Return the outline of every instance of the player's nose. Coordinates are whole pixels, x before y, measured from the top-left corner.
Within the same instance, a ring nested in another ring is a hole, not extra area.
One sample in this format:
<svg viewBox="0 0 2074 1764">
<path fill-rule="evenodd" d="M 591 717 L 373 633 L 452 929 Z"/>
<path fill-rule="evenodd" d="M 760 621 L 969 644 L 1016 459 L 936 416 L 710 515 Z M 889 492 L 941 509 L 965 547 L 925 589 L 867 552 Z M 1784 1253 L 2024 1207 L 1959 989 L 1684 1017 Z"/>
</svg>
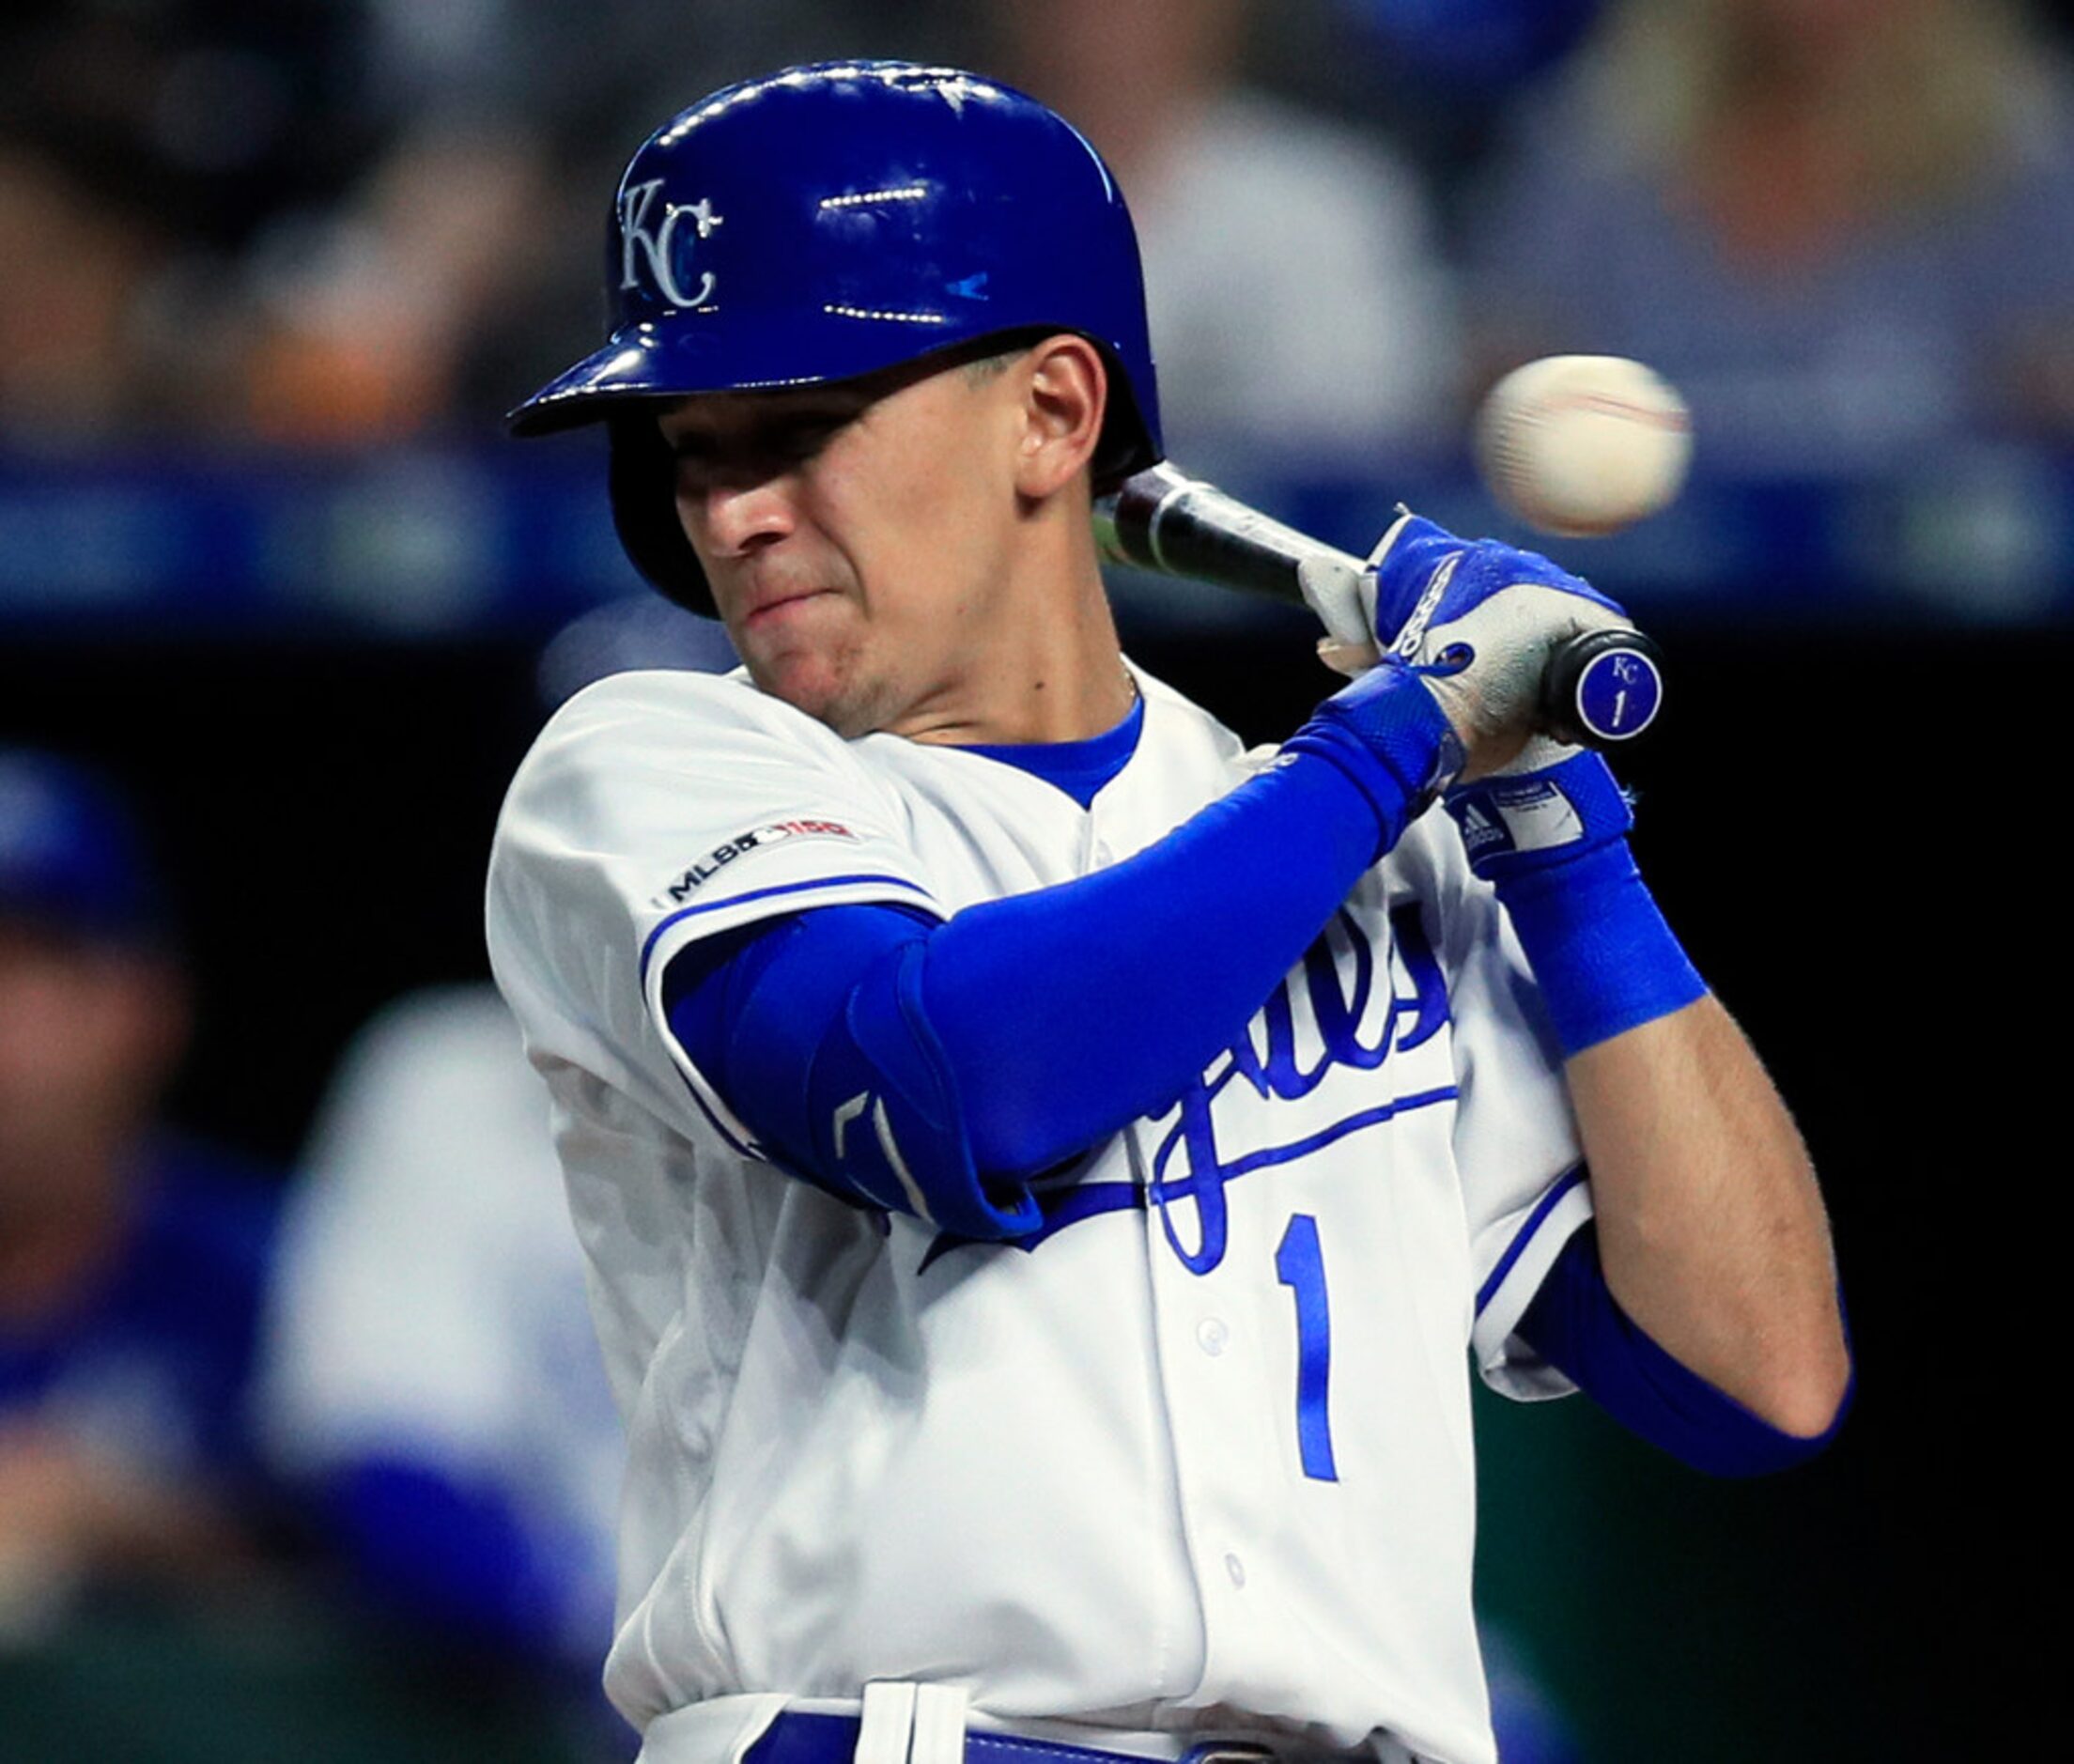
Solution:
<svg viewBox="0 0 2074 1764">
<path fill-rule="evenodd" d="M 702 529 L 707 542 L 720 555 L 740 555 L 781 541 L 797 530 L 798 520 L 796 488 L 788 473 L 735 473 L 715 478 L 680 496 L 680 505 L 689 503 L 685 514 Z"/>
</svg>

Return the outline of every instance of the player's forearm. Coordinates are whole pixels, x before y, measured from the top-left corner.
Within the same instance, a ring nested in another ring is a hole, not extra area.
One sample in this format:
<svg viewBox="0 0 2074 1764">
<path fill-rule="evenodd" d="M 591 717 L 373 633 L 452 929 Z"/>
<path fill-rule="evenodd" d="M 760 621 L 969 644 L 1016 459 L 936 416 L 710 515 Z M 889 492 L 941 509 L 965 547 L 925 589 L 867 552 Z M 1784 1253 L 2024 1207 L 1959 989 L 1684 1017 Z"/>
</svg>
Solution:
<svg viewBox="0 0 2074 1764">
<path fill-rule="evenodd" d="M 1609 1289 L 1631 1317 L 1679 1362 L 1778 1428 L 1803 1436 L 1822 1432 L 1835 1416 L 1850 1378 L 1831 1244 L 1820 1195 L 1801 1137 L 1746 1039 L 1711 996 L 1575 1053 L 1565 1066 L 1591 1172 L 1601 1254 Z"/>
<path fill-rule="evenodd" d="M 938 1036 L 954 1093 L 965 1099 L 980 1168 L 1029 1173 L 1079 1153 L 1139 1116 L 1163 1110 L 1232 1041 L 1370 866 L 1389 851 L 1430 800 L 1435 780 L 1461 766 L 1460 745 L 1440 706 L 1414 673 L 1391 664 L 1333 696 L 1285 744 L 1277 763 L 1122 863 L 1048 890 L 981 905 L 932 932 L 918 994 Z"/>
<path fill-rule="evenodd" d="M 1617 1305 L 1664 1352 L 1775 1428 L 1805 1437 L 1825 1432 L 1850 1379 L 1821 1198 L 1799 1135 L 1750 1045 L 1707 988 L 1655 904 L 1627 846 L 1633 817 L 1605 765 L 1590 754 L 1574 754 L 1540 770 L 1475 784 L 1448 796 L 1477 870 L 1497 888 L 1556 1029 L 1590 1170 L 1605 1282 Z"/>
<path fill-rule="evenodd" d="M 1306 754 L 1211 804 L 1163 840 L 1114 866 L 1049 890 L 983 904 L 955 917 L 931 934 L 920 991 L 945 1054 L 982 1168 L 1026 1174 L 1078 1153 L 1138 1117 L 1161 1112 L 1233 1040 L 1377 857 L 1379 819 L 1366 812 L 1363 797 L 1335 766 Z M 1393 843 L 1407 811 L 1401 803 L 1382 838 Z"/>
<path fill-rule="evenodd" d="M 1604 1278 L 1617 1304 L 1664 1352 L 1776 1428 L 1808 1437 L 1825 1431 L 1848 1385 L 1849 1371 L 1826 1223 L 1809 1162 L 1794 1126 L 1746 1040 L 1708 991 L 1642 880 L 1627 843 L 1633 815 L 1602 762 L 1582 754 L 1536 773 L 1466 788 L 1450 797 L 1478 871 L 1494 882 L 1535 975 L 1561 1046 L 1591 1173 Z"/>
</svg>

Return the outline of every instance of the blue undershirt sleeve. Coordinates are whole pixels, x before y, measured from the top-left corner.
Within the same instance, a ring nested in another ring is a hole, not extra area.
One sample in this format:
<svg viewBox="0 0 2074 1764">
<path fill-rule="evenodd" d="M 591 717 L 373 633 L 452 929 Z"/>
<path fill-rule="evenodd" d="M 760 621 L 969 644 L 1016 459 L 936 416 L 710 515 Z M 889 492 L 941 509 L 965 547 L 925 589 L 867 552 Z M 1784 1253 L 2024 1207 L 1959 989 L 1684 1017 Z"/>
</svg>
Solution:
<svg viewBox="0 0 2074 1764">
<path fill-rule="evenodd" d="M 1777 1430 L 1669 1355 L 1622 1310 L 1605 1283 L 1593 1226 L 1586 1222 L 1568 1242 L 1518 1323 L 1517 1333 L 1627 1429 L 1698 1470 L 1722 1477 L 1751 1477 L 1788 1468 L 1816 1456 L 1833 1440 L 1850 1405 L 1849 1392 L 1828 1430 L 1805 1438 Z"/>
<path fill-rule="evenodd" d="M 815 1151 L 812 1097 L 814 1062 L 825 1045 L 844 1036 L 851 998 L 865 977 L 941 922 L 919 910 L 894 905 L 865 905 L 782 916 L 690 947 L 673 959 L 665 976 L 664 1003 L 672 1032 L 767 1152 L 796 1173 L 859 1204 L 905 1210 L 897 1184 L 890 1193 L 861 1180 L 858 1168 L 840 1173 Z"/>
<path fill-rule="evenodd" d="M 676 1040 L 738 1116 L 795 1173 L 859 1204 L 914 1214 L 961 1236 L 1013 1237 L 1039 1222 L 1026 1180 L 1077 1155 L 1138 1116 L 1162 1108 L 1243 1032 L 1247 1021 L 1376 857 L 1378 819 L 1364 791 L 1329 759 L 1292 753 L 1130 859 L 1060 886 L 977 905 L 941 923 L 885 905 L 831 906 L 761 923 L 744 936 L 693 945 L 673 959 L 665 979 L 664 1008 Z"/>
</svg>

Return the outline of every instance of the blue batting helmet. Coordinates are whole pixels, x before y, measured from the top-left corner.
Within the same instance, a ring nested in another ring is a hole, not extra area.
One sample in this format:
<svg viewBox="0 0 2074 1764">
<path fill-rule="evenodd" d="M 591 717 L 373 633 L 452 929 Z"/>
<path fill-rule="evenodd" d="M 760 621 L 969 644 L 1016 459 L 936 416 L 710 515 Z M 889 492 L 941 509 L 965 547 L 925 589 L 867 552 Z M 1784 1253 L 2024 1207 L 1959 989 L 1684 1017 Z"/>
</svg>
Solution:
<svg viewBox="0 0 2074 1764">
<path fill-rule="evenodd" d="M 772 390 L 852 379 L 1014 333 L 1076 332 L 1100 346 L 1111 366 L 1109 411 L 1093 470 L 1106 488 L 1164 456 L 1136 235 L 1115 179 L 1093 148 L 1064 120 L 1023 93 L 960 70 L 880 61 L 803 66 L 725 88 L 673 117 L 637 151 L 621 180 L 607 242 L 606 268 L 613 312 L 609 340 L 509 413 L 513 433 L 526 437 L 603 419 L 610 426 L 611 502 L 621 539 L 637 568 L 673 600 L 711 615 L 711 594 L 675 516 L 672 459 L 654 424 L 653 402 L 703 393 Z"/>
</svg>

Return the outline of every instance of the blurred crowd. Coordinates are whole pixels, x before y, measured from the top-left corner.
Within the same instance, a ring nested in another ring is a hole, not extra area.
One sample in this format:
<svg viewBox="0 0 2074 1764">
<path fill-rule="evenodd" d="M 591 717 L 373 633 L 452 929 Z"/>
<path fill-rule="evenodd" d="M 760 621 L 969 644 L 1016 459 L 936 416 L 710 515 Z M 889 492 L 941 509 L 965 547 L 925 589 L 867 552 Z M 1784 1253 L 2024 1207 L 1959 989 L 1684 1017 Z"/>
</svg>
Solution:
<svg viewBox="0 0 2074 1764">
<path fill-rule="evenodd" d="M 214 1149 L 182 1142 L 161 1130 L 156 1106 L 188 1039 L 190 993 L 177 941 L 127 808 L 107 782 L 48 756 L 0 749 L 0 1633 L 20 1633 L 61 1610 L 75 1586 L 99 1577 L 221 1577 L 240 1572 L 266 1523 L 265 1481 L 245 1424 L 273 1221 L 273 1191 Z"/>
<path fill-rule="evenodd" d="M 158 1676 L 192 1674 L 202 1652 L 195 1624 L 229 1619 L 243 1650 L 222 1686 L 101 1710 L 101 1725 L 126 1756 L 280 1756 L 325 1727 L 332 1710 L 305 1673 L 295 1717 L 240 1743 L 269 1667 L 263 1628 L 285 1620 L 367 1654 L 408 1658 L 435 1696 L 522 1697 L 553 1722 L 518 1757 L 606 1758 L 630 1750 L 596 1687 L 612 1607 L 611 1540 L 620 1447 L 538 1085 L 491 987 L 431 990 L 396 1001 L 347 1049 L 294 1178 L 172 1129 L 160 1106 L 189 1040 L 193 976 L 136 812 L 111 779 L 52 752 L 0 747 L 0 1726 L 8 1757 L 95 1756 L 70 1670 L 113 1691 L 107 1638 L 143 1611 L 163 1622 Z M 334 1736 L 323 1756 L 396 1756 L 379 1724 L 360 1751 Z M 378 1676 L 370 1669 L 347 1693 L 364 1699 Z"/>
<path fill-rule="evenodd" d="M 1228 441 L 1327 458 L 1366 447 L 1453 448 L 1478 394 L 1507 365 L 1538 352 L 1614 352 L 1647 358 L 1706 406 L 1708 441 L 1735 464 L 1883 469 L 1965 436 L 2066 439 L 2074 413 L 2074 103 L 2058 14 L 2030 0 L 1305 0 L 1267 8 L 1238 0 L 458 0 L 434 7 L 392 0 L 19 0 L 0 28 L 0 441 L 17 450 L 193 441 L 329 448 L 491 435 L 499 416 L 597 325 L 596 255 L 615 171 L 648 128 L 705 89 L 788 60 L 865 53 L 957 60 L 1023 84 L 1073 117 L 1117 165 L 1143 235 L 1171 443 L 1196 459 Z"/>
</svg>

